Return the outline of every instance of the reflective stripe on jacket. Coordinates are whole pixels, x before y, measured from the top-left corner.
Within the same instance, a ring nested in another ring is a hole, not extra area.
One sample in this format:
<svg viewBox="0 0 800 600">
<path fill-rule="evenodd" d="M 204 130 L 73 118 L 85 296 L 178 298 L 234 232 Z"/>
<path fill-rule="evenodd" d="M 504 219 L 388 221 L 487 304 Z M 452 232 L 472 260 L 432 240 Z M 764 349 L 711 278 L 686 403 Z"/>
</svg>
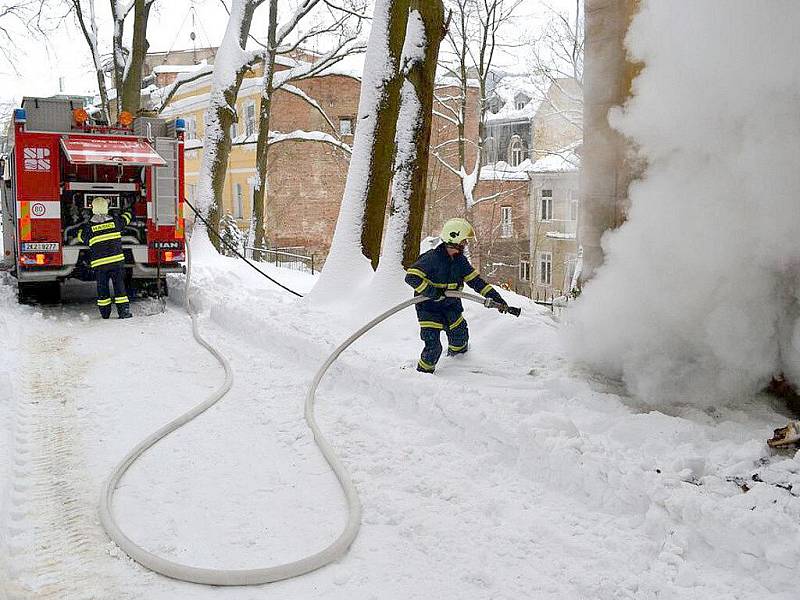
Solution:
<svg viewBox="0 0 800 600">
<path fill-rule="evenodd" d="M 105 221 L 86 221 L 77 234 L 77 241 L 88 244 L 90 255 L 90 267 L 94 269 L 111 268 L 123 265 L 125 260 L 121 239 L 124 226 L 130 223 L 132 217 L 130 211 L 126 211 L 118 216 L 109 216 Z"/>
</svg>

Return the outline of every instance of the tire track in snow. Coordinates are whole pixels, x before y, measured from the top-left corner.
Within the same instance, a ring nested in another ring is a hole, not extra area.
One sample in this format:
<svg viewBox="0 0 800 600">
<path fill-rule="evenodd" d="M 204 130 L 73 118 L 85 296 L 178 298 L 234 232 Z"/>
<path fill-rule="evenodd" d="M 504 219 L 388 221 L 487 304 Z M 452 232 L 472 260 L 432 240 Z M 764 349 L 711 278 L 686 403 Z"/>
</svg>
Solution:
<svg viewBox="0 0 800 600">
<path fill-rule="evenodd" d="M 5 431 L 0 431 L 0 455 L 2 459 L 0 466 L 0 482 L 10 481 L 11 476 L 11 459 L 10 455 L 13 444 L 13 398 L 11 374 L 14 370 L 15 362 L 16 339 L 11 337 L 11 331 L 1 310 L 0 313 L 0 366 L 0 423 L 5 422 L 9 424 L 9 428 Z M 7 519 L 10 489 L 0 489 L 0 557 L 0 600 L 8 600 L 12 585 L 9 579 L 9 571 L 10 559 L 8 551 L 8 542 L 5 527 Z M 10 289 L 6 285 L 7 278 L 4 274 L 0 274 L 0 301 L 5 302 L 9 301 L 11 297 Z"/>
<path fill-rule="evenodd" d="M 81 417 L 76 407 L 75 396 L 80 394 L 86 365 L 71 347 L 71 339 L 66 336 L 40 334 L 26 342 L 22 350 L 24 370 L 20 373 L 14 432 L 13 475 L 7 529 L 12 567 L 11 577 L 17 591 L 10 591 L 9 600 L 85 599 L 129 597 L 116 587 L 101 564 L 108 561 L 110 544 L 97 525 L 95 511 L 96 492 L 86 477 L 82 458 Z"/>
</svg>

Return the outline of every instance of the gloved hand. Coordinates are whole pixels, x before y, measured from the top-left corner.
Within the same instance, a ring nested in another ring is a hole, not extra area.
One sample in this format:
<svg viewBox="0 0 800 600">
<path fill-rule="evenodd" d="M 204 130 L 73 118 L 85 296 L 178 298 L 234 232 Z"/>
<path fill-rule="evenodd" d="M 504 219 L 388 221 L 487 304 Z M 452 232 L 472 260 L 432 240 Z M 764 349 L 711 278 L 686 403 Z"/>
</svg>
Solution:
<svg viewBox="0 0 800 600">
<path fill-rule="evenodd" d="M 491 299 L 500 306 L 495 307 L 501 312 L 505 312 L 507 310 L 508 306 L 507 302 L 502 298 L 499 293 L 493 290 L 495 292 L 490 295 Z"/>
</svg>

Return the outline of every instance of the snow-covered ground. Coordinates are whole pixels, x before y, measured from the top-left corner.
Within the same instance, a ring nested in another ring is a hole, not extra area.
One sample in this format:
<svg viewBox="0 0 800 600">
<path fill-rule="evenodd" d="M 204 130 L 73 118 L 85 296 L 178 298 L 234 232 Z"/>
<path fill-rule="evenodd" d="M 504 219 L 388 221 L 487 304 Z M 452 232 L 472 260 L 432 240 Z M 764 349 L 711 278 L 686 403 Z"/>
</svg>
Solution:
<svg viewBox="0 0 800 600">
<path fill-rule="evenodd" d="M 219 384 L 223 371 L 193 340 L 177 277 L 165 314 L 142 315 L 153 306 L 134 305 L 135 320 L 101 322 L 89 294 L 56 307 L 19 307 L 11 281 L 7 276 L 0 286 L 0 599 L 296 599 L 357 600 L 504 599 L 797 599 L 800 556 L 800 463 L 791 452 L 773 456 L 763 442 L 785 418 L 776 402 L 762 396 L 735 407 L 674 408 L 666 415 L 626 396 L 622 387 L 569 364 L 561 347 L 561 326 L 549 313 L 516 296 L 524 315 L 516 320 L 470 303 L 466 310 L 472 336 L 471 352 L 460 360 L 443 358 L 434 377 L 411 369 L 421 345 L 412 308 L 390 319 L 346 351 L 323 381 L 317 396 L 320 424 L 352 473 L 364 506 L 363 528 L 348 554 L 339 562 L 297 579 L 253 588 L 215 588 L 177 582 L 148 572 L 122 555 L 99 528 L 96 507 L 102 482 L 119 459 L 141 438 L 203 399 Z M 199 566 L 238 568 L 269 566 L 321 548 L 341 532 L 346 510 L 337 482 L 318 452 L 301 414 L 307 384 L 330 351 L 371 316 L 368 311 L 325 308 L 287 294 L 233 259 L 205 256 L 195 262 L 193 292 L 202 308 L 201 331 L 231 359 L 236 379 L 232 392 L 212 409 L 147 453 L 122 480 L 114 509 L 130 537 L 158 554 Z M 310 276 L 272 268 L 281 280 L 305 293 L 314 283 Z M 383 298 L 386 307 L 405 298 Z"/>
</svg>

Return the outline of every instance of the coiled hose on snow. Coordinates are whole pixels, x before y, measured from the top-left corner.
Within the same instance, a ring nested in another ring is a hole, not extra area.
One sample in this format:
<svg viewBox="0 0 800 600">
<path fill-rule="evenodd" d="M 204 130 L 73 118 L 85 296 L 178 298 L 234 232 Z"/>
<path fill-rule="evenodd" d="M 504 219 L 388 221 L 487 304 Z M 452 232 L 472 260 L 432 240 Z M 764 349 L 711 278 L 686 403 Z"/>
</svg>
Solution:
<svg viewBox="0 0 800 600">
<path fill-rule="evenodd" d="M 131 465 L 146 451 L 168 435 L 201 414 L 221 399 L 232 388 L 233 376 L 229 361 L 200 335 L 195 311 L 190 299 L 191 257 L 187 243 L 187 270 L 185 286 L 185 307 L 191 319 L 194 338 L 223 366 L 225 377 L 223 383 L 208 399 L 162 427 L 135 446 L 114 469 L 103 487 L 99 508 L 100 522 L 111 539 L 130 557 L 147 569 L 178 580 L 202 584 L 225 586 L 256 585 L 288 579 L 313 571 L 338 559 L 344 554 L 357 536 L 360 526 L 361 506 L 356 489 L 345 467 L 321 432 L 316 421 L 314 411 L 316 389 L 327 370 L 346 348 L 365 333 L 390 316 L 408 307 L 428 299 L 423 296 L 414 297 L 399 304 L 381 314 L 362 327 L 335 349 L 317 372 L 308 391 L 305 402 L 305 418 L 317 445 L 336 476 L 345 495 L 348 506 L 348 518 L 345 528 L 333 542 L 323 549 L 311 555 L 295 561 L 268 567 L 248 569 L 215 569 L 184 565 L 158 556 L 138 545 L 125 534 L 116 522 L 112 508 L 114 494 L 119 482 Z M 456 291 L 448 291 L 446 295 L 485 304 L 484 298 Z"/>
</svg>

